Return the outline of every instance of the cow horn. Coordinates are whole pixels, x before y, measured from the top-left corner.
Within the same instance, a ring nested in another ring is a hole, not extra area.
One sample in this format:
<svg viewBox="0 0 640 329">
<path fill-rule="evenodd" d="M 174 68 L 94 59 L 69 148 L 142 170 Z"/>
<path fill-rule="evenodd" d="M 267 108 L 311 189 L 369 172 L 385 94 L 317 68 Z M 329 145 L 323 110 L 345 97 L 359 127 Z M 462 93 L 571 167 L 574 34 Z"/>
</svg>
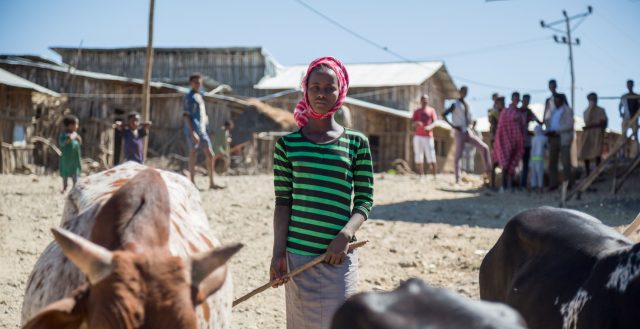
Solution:
<svg viewBox="0 0 640 329">
<path fill-rule="evenodd" d="M 244 246 L 240 243 L 234 243 L 232 244 L 224 245 L 211 251 L 198 253 L 191 256 L 191 279 L 192 285 L 196 287 L 208 276 L 217 269 L 226 264 L 227 261 Z"/>
<path fill-rule="evenodd" d="M 55 239 L 60 246 L 64 255 L 80 269 L 87 276 L 90 283 L 95 284 L 105 278 L 111 273 L 112 253 L 108 250 L 84 238 L 69 231 L 59 228 L 53 228 L 52 231 Z"/>
</svg>

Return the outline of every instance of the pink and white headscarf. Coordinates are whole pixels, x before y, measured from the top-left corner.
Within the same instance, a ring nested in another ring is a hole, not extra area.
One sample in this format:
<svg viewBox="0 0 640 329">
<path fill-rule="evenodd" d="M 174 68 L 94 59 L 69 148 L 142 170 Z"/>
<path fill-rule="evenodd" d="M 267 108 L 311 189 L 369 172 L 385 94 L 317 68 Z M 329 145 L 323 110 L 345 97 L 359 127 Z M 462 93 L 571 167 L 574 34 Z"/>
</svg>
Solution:
<svg viewBox="0 0 640 329">
<path fill-rule="evenodd" d="M 343 104 L 348 91 L 349 79 L 347 71 L 344 65 L 337 59 L 333 57 L 321 57 L 311 62 L 302 81 L 302 85 L 303 97 L 296 106 L 294 113 L 294 117 L 299 128 L 305 127 L 310 117 L 316 119 L 324 119 L 332 116 Z M 312 71 L 320 65 L 326 65 L 334 71 L 338 80 L 339 90 L 337 101 L 330 111 L 325 114 L 320 114 L 314 111 L 309 102 L 307 92 L 307 85 L 309 77 Z"/>
</svg>

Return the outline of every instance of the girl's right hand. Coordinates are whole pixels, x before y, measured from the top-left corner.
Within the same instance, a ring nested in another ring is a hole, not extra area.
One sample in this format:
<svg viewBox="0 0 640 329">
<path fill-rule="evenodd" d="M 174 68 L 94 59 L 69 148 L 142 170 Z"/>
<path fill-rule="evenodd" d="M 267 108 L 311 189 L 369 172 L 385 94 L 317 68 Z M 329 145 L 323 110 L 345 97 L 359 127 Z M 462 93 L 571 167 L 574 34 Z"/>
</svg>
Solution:
<svg viewBox="0 0 640 329">
<path fill-rule="evenodd" d="M 288 278 L 283 277 L 287 272 L 287 264 L 285 254 L 280 256 L 273 256 L 271 261 L 270 270 L 270 281 L 280 279 L 271 287 L 276 288 L 288 282 Z"/>
</svg>

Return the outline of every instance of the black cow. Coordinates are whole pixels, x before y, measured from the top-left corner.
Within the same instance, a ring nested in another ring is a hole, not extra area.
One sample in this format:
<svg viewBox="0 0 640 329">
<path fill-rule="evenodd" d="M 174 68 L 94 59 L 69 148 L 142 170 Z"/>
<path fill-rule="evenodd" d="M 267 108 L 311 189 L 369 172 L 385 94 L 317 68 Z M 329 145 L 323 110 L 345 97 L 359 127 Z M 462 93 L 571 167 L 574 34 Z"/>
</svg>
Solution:
<svg viewBox="0 0 640 329">
<path fill-rule="evenodd" d="M 360 293 L 348 299 L 337 311 L 333 319 L 331 329 L 338 329 L 459 329 L 520 329 L 527 328 L 519 314 L 509 307 L 501 304 L 470 300 L 445 289 L 431 287 L 419 279 L 411 279 L 401 284 L 395 291 L 376 293 Z"/>
<path fill-rule="evenodd" d="M 509 221 L 497 243 L 484 258 L 480 270 L 480 293 L 483 300 L 507 303 L 520 312 L 531 329 L 583 329 L 612 328 L 623 329 L 640 328 L 640 244 L 635 245 L 626 237 L 589 215 L 576 211 L 545 207 L 522 212 Z"/>
</svg>

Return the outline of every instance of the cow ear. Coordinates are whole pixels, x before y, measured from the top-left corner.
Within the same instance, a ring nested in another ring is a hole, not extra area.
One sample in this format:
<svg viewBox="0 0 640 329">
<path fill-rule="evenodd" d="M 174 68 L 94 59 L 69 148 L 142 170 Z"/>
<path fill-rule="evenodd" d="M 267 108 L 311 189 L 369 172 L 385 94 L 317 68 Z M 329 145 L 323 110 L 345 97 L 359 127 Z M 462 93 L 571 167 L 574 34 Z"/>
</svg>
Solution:
<svg viewBox="0 0 640 329">
<path fill-rule="evenodd" d="M 88 277 L 90 284 L 95 284 L 111 274 L 112 260 L 113 256 L 111 252 L 104 248 L 85 239 L 78 235 L 60 228 L 53 228 L 52 232 L 64 255 L 82 271 Z"/>
<path fill-rule="evenodd" d="M 76 298 L 68 297 L 50 304 L 44 308 L 28 321 L 22 328 L 25 329 L 79 329 L 84 320 L 84 314 L 77 309 L 76 304 Z"/>
<path fill-rule="evenodd" d="M 210 295 L 217 291 L 225 283 L 227 272 L 227 261 L 238 251 L 244 246 L 239 243 L 225 245 L 210 251 L 196 254 L 191 257 L 191 285 L 196 288 L 197 294 L 195 300 L 197 304 L 201 303 Z"/>
</svg>

